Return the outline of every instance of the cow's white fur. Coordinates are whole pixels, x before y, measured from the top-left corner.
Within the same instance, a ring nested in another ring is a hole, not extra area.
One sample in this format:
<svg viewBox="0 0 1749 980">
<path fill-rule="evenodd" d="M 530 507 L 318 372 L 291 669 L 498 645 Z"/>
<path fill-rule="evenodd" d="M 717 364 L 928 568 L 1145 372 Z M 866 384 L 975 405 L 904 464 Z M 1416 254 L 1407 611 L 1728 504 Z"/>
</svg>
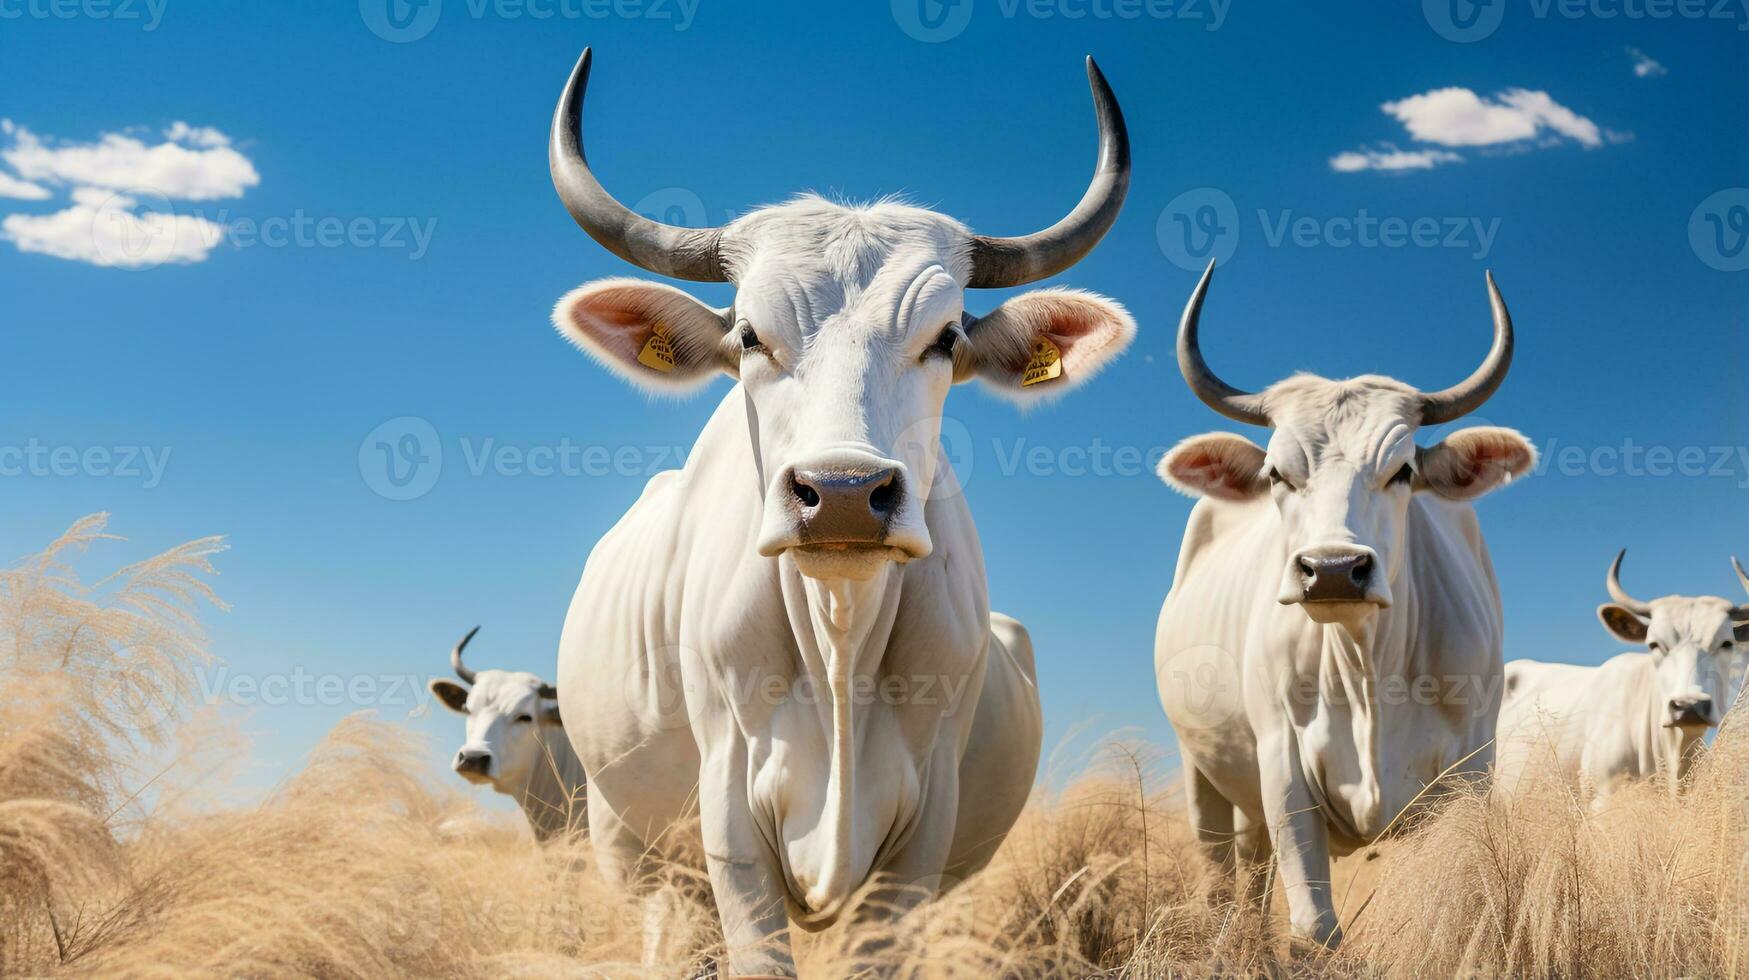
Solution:
<svg viewBox="0 0 1749 980">
<path fill-rule="evenodd" d="M 1624 652 L 1596 667 L 1518 660 L 1506 664 L 1506 690 L 1499 723 L 1496 784 L 1511 793 L 1529 775 L 1545 767 L 1568 778 L 1591 798 L 1594 809 L 1604 808 L 1610 795 L 1626 781 L 1662 774 L 1674 792 L 1704 741 L 1705 727 L 1668 726 L 1670 699 L 1705 694 L 1721 714 L 1737 700 L 1749 659 L 1749 628 L 1731 623 L 1732 603 L 1724 598 L 1669 596 L 1650 602 L 1651 616 L 1638 617 L 1620 605 L 1607 604 L 1598 610 L 1606 628 L 1619 639 L 1647 647 L 1645 652 Z"/>
<path fill-rule="evenodd" d="M 1178 736 L 1186 772 L 1191 819 L 1211 858 L 1229 868 L 1236 852 L 1249 864 L 1277 860 L 1295 935 L 1330 944 L 1340 939 L 1329 882 L 1329 858 L 1375 839 L 1437 778 L 1486 772 L 1499 699 L 1502 621 L 1498 588 L 1470 499 L 1533 468 L 1536 451 L 1521 435 L 1506 429 L 1467 429 L 1430 448 L 1416 447 L 1421 401 L 1415 388 L 1374 375 L 1339 382 L 1302 374 L 1278 383 L 1262 394 L 1273 429 L 1266 449 L 1223 432 L 1187 439 L 1162 460 L 1161 475 L 1173 487 L 1202 497 L 1193 509 L 1157 632 L 1155 665 L 1162 704 Z M 1363 602 L 1299 604 L 1295 557 L 1305 549 L 1332 546 L 1370 550 L 1377 567 Z M 1415 680 L 1440 684 L 1431 697 L 1416 694 Z M 1409 482 L 1392 481 L 1406 464 L 1415 467 Z"/>
<path fill-rule="evenodd" d="M 967 504 L 939 448 L 940 416 L 951 384 L 975 375 L 1015 391 L 1035 341 L 1046 336 L 1063 351 L 1064 376 L 1023 391 L 1032 400 L 1082 383 L 1129 342 L 1135 323 L 1116 303 L 1084 293 L 1048 289 L 1013 297 L 986 318 L 964 317 L 970 233 L 952 218 L 889 201 L 857 208 L 808 197 L 743 216 L 724 233 L 724 262 L 738 290 L 731 310 L 712 310 L 669 287 L 614 280 L 573 291 L 555 311 L 557 327 L 617 373 L 655 391 L 696 384 L 720 371 L 740 379 L 714 412 L 682 470 L 660 474 L 590 556 L 560 640 L 559 691 L 571 738 L 590 775 L 590 829 L 603 869 L 616 880 L 635 881 L 648 846 L 696 805 L 733 974 L 793 972 L 783 932 L 790 916 L 809 928 L 834 920 L 861 887 L 878 879 L 902 889 L 879 897 L 891 909 L 982 867 L 1019 814 L 1034 778 L 1042 727 L 1029 638 L 1018 622 L 990 612 L 980 546 Z M 793 518 L 778 504 L 791 468 L 827 457 L 897 468 L 904 488 L 883 548 L 824 554 L 798 551 Z M 663 375 L 635 360 L 657 318 L 682 339 L 676 369 Z M 952 359 L 930 351 L 945 331 L 962 336 Z M 743 352 L 745 330 L 763 346 Z"/>
<path fill-rule="evenodd" d="M 466 716 L 466 738 L 457 753 L 458 765 L 462 752 L 481 751 L 490 753 L 489 769 L 483 774 L 463 773 L 464 778 L 491 786 L 496 792 L 513 797 L 521 807 L 537 839 L 544 841 L 585 825 L 585 773 L 564 731 L 554 703 L 538 695 L 544 682 L 532 673 L 485 669 L 477 671 L 472 686 L 465 687 L 447 679 L 433 679 L 428 687 L 442 705 Z"/>
</svg>

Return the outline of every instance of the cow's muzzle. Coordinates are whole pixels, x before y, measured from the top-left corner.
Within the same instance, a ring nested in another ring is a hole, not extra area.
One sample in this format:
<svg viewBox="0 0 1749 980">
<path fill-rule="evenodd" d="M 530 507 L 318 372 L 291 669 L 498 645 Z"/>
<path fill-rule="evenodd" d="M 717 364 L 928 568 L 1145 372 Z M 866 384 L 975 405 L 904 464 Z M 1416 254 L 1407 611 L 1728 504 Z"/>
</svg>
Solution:
<svg viewBox="0 0 1749 980">
<path fill-rule="evenodd" d="M 1369 548 L 1350 545 L 1311 547 L 1298 553 L 1290 560 L 1278 601 L 1285 604 L 1344 606 L 1362 604 L 1385 608 L 1391 606 L 1391 597 L 1376 553 Z"/>
<path fill-rule="evenodd" d="M 859 450 L 837 450 L 787 468 L 778 474 L 767 502 L 767 520 L 758 548 L 761 555 L 774 556 L 793 549 L 801 562 L 808 557 L 816 564 L 864 563 L 887 560 L 903 561 L 928 555 L 930 548 L 927 534 L 917 532 L 921 522 L 907 519 L 907 510 L 915 510 L 908 498 L 907 474 L 902 464 Z"/>
<path fill-rule="evenodd" d="M 1665 728 L 1710 727 L 1718 724 L 1715 702 L 1710 696 L 1701 695 L 1697 696 L 1680 696 L 1672 699 L 1667 703 Z"/>
<path fill-rule="evenodd" d="M 453 769 L 470 782 L 485 783 L 490 781 L 493 762 L 493 755 L 489 750 L 463 748 L 459 750 L 453 762 Z"/>
</svg>

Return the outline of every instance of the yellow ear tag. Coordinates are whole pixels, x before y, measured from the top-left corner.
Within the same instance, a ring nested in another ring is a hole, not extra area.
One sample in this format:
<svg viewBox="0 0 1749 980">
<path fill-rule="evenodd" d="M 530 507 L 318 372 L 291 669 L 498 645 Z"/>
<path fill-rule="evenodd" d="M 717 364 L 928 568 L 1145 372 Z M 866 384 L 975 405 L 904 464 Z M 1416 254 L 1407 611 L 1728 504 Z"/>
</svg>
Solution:
<svg viewBox="0 0 1749 980">
<path fill-rule="evenodd" d="M 1058 347 L 1048 339 L 1040 338 L 1035 346 L 1031 360 L 1027 365 L 1022 376 L 1021 385 L 1025 387 L 1059 378 L 1063 371 L 1061 353 Z"/>
<path fill-rule="evenodd" d="M 662 373 L 670 373 L 676 365 L 675 353 L 665 324 L 658 322 L 654 326 L 651 334 L 636 359 L 645 366 Z"/>
</svg>

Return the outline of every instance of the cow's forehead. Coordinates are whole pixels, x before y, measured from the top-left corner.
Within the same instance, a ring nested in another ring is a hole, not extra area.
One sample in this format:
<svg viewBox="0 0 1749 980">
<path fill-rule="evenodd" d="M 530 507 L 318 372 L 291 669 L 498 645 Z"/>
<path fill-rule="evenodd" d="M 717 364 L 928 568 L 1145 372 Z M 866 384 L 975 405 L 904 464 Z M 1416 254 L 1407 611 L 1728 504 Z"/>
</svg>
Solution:
<svg viewBox="0 0 1749 980">
<path fill-rule="evenodd" d="M 1671 639 L 1684 639 L 1705 644 L 1730 631 L 1731 624 L 1729 615 L 1733 607 L 1727 599 L 1709 596 L 1693 597 L 1673 595 L 1654 600 L 1650 604 L 1653 612 L 1650 629 L 1656 639 L 1660 633 Z"/>
<path fill-rule="evenodd" d="M 724 232 L 723 254 L 737 288 L 737 305 L 770 316 L 795 317 L 804 329 L 848 310 L 886 322 L 893 318 L 920 277 L 937 268 L 957 282 L 964 282 L 970 271 L 967 229 L 949 216 L 891 201 L 852 206 L 809 196 L 753 212 L 731 224 Z"/>
<path fill-rule="evenodd" d="M 488 669 L 477 671 L 467 702 L 470 712 L 493 710 L 507 712 L 521 710 L 531 702 L 538 700 L 538 692 L 544 681 L 532 673 Z"/>
<path fill-rule="evenodd" d="M 1276 432 L 1271 441 L 1273 447 L 1291 448 L 1311 454 L 1308 465 L 1328 456 L 1337 456 L 1353 462 L 1383 464 L 1401 448 L 1412 448 L 1412 435 L 1420 422 L 1421 392 L 1386 376 L 1364 376 L 1338 381 L 1301 373 L 1273 385 L 1263 393 L 1264 406 Z"/>
</svg>

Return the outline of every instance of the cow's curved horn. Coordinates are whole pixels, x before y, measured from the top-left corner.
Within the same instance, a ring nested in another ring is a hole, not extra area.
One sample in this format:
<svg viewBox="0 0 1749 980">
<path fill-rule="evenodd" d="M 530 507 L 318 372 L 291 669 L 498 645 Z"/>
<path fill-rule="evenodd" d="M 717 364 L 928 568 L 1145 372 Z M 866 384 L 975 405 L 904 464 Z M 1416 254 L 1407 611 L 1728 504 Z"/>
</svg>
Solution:
<svg viewBox="0 0 1749 980">
<path fill-rule="evenodd" d="M 1649 604 L 1634 598 L 1624 591 L 1619 580 L 1619 572 L 1625 553 L 1625 547 L 1617 554 L 1606 579 L 1606 588 L 1614 601 L 1639 617 L 1651 616 L 1651 609 Z"/>
<path fill-rule="evenodd" d="M 1022 285 L 1056 274 L 1072 266 L 1091 251 L 1114 223 L 1126 197 L 1132 171 L 1127 130 L 1119 105 L 1093 58 L 1087 57 L 1086 66 L 1099 128 L 1099 154 L 1095 173 L 1079 204 L 1066 216 L 1049 228 L 1020 238 L 973 237 L 971 244 L 972 272 L 968 285 L 977 288 L 998 288 Z"/>
<path fill-rule="evenodd" d="M 477 626 L 466 633 L 452 650 L 451 657 L 452 668 L 459 678 L 471 685 L 475 683 L 476 675 L 474 671 L 469 669 L 464 665 L 462 657 L 465 648 L 481 627 Z"/>
<path fill-rule="evenodd" d="M 586 160 L 582 140 L 582 107 L 591 64 L 591 49 L 585 48 L 562 94 L 552 119 L 549 146 L 549 164 L 554 187 L 572 217 L 595 241 L 623 259 L 649 271 L 674 278 L 704 282 L 727 282 L 719 256 L 720 228 L 692 229 L 668 225 L 639 215 L 616 201 L 594 176 Z"/>
<path fill-rule="evenodd" d="M 1494 330 L 1493 344 L 1483 364 L 1468 378 L 1454 387 L 1424 396 L 1421 424 L 1431 426 L 1450 422 L 1479 408 L 1498 388 L 1504 380 L 1511 365 L 1515 344 L 1513 327 L 1509 312 L 1490 272 L 1486 276 L 1490 299 Z"/>
<path fill-rule="evenodd" d="M 537 695 L 544 699 L 556 699 L 558 693 L 555 685 L 543 682 L 537 691 Z"/>
<path fill-rule="evenodd" d="M 1749 594 L 1749 572 L 1745 571 L 1744 567 L 1734 555 L 1731 561 L 1735 572 L 1745 592 Z M 1749 620 L 1749 604 L 1743 604 L 1734 608 L 1732 615 L 1733 620 Z"/>
<path fill-rule="evenodd" d="M 1203 402 L 1221 414 L 1241 422 L 1263 426 L 1271 425 L 1259 395 L 1241 391 L 1224 382 L 1209 368 L 1200 351 L 1199 324 L 1202 305 L 1215 268 L 1212 260 L 1195 288 L 1182 314 L 1177 340 L 1177 355 L 1181 372 L 1192 390 Z"/>
</svg>

